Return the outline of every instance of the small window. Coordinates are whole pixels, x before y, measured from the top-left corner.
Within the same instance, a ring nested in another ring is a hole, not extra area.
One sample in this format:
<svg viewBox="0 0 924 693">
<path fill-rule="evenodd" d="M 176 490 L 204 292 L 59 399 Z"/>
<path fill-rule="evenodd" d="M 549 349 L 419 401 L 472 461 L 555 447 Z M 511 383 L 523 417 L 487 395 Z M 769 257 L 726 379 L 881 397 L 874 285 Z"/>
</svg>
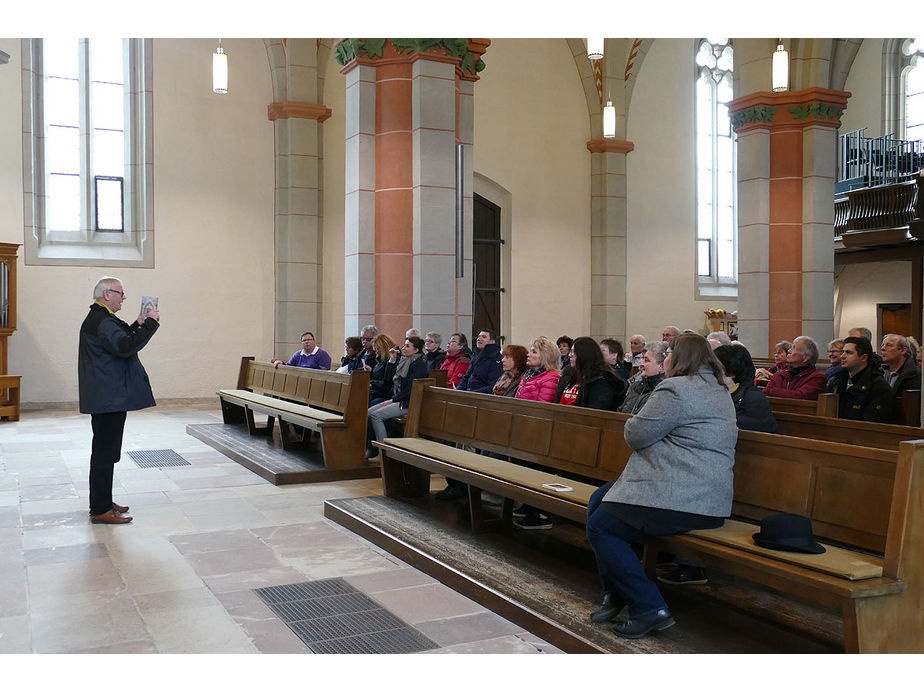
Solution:
<svg viewBox="0 0 924 693">
<path fill-rule="evenodd" d="M 907 39 L 903 45 L 903 53 L 910 58 L 910 66 L 905 73 L 903 82 L 904 104 L 904 124 L 906 140 L 924 140 L 924 39 Z"/>
</svg>

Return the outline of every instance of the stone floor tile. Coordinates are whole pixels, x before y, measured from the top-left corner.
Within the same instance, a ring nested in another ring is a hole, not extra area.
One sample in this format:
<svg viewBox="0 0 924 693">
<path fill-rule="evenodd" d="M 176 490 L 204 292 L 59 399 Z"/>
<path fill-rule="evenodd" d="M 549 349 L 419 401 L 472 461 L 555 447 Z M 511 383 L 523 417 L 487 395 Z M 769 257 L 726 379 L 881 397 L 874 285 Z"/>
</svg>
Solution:
<svg viewBox="0 0 924 693">
<path fill-rule="evenodd" d="M 408 588 L 428 584 L 438 583 L 432 576 L 412 568 L 403 568 L 394 570 L 354 575 L 347 578 L 348 582 L 361 591 L 374 597 L 375 593 L 388 590 Z"/>
<path fill-rule="evenodd" d="M 485 611 L 484 607 L 441 584 L 437 583 L 380 592 L 373 595 L 376 601 L 400 618 L 410 624 L 446 618 L 476 614 Z"/>
<path fill-rule="evenodd" d="M 20 654 L 31 653 L 30 616 L 24 615 L 0 617 L 0 654 Z"/>
<path fill-rule="evenodd" d="M 221 603 L 200 581 L 200 586 L 189 588 L 141 594 L 134 594 L 134 601 L 140 612 L 172 609 L 177 610 L 215 606 Z"/>
<path fill-rule="evenodd" d="M 202 586 L 202 581 L 189 564 L 181 557 L 177 557 L 171 560 L 157 561 L 147 561 L 140 557 L 134 561 L 130 561 L 120 565 L 120 573 L 128 590 L 135 596 L 153 593 L 190 589 L 194 589 Z"/>
<path fill-rule="evenodd" d="M 486 611 L 479 613 L 451 618 L 419 622 L 415 624 L 415 628 L 443 647 L 492 639 L 505 636 L 518 634 L 522 632 L 522 628 L 491 612 Z"/>
<path fill-rule="evenodd" d="M 56 546 L 33 549 L 23 551 L 23 561 L 26 566 L 40 565 L 51 563 L 66 563 L 72 561 L 84 561 L 108 556 L 108 546 L 104 543 L 99 542 L 90 544 L 76 544 L 60 547 Z"/>
<path fill-rule="evenodd" d="M 269 548 L 264 546 L 260 548 L 237 549 L 187 554 L 185 558 L 199 576 L 216 576 L 278 567 L 282 566 L 277 555 Z"/>
<path fill-rule="evenodd" d="M 437 654 L 537 654 L 541 652 L 535 645 L 531 644 L 514 635 L 507 636 L 448 646 L 429 652 Z"/>
<path fill-rule="evenodd" d="M 34 602 L 43 601 L 48 594 L 59 595 L 77 594 L 85 592 L 93 592 L 105 590 L 116 590 L 123 586 L 122 577 L 108 555 L 96 558 L 30 565 L 26 568 L 30 601 Z"/>
<path fill-rule="evenodd" d="M 59 596 L 64 597 L 42 604 L 30 603 L 30 609 L 33 651 L 46 653 L 67 652 L 83 649 L 95 648 L 148 639 L 149 634 L 125 588 L 117 590 L 107 590 Z"/>
<path fill-rule="evenodd" d="M 167 610 L 145 611 L 142 617 L 158 651 L 162 653 L 210 653 L 221 654 L 254 653 L 259 652 L 253 643 L 221 606 L 215 606 L 190 608 L 179 610 Z"/>
<path fill-rule="evenodd" d="M 261 549 L 267 547 L 259 537 L 247 529 L 236 529 L 234 530 L 218 530 L 210 532 L 201 532 L 172 536 L 170 540 L 180 554 L 188 554 L 228 550 Z"/>
</svg>

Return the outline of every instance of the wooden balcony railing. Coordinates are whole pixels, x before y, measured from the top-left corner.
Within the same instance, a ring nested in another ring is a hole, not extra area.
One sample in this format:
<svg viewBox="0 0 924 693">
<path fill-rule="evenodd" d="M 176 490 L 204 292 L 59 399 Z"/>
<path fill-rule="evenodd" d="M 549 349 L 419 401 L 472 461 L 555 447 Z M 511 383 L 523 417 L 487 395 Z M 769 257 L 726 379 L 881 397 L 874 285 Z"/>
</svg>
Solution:
<svg viewBox="0 0 924 693">
<path fill-rule="evenodd" d="M 834 232 L 847 246 L 891 244 L 924 239 L 924 175 L 919 175 L 909 180 L 894 184 L 851 190 L 835 199 L 835 210 Z"/>
</svg>

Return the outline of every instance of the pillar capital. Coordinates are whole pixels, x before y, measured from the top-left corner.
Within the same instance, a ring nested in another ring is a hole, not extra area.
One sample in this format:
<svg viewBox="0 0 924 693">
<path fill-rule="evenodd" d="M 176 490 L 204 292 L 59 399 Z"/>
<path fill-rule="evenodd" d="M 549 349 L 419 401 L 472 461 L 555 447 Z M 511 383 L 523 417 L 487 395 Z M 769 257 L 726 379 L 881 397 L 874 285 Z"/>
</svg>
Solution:
<svg viewBox="0 0 924 693">
<path fill-rule="evenodd" d="M 619 153 L 626 154 L 634 150 L 634 143 L 632 142 L 613 139 L 599 139 L 597 140 L 589 140 L 586 144 L 588 150 L 592 153 Z"/>
<path fill-rule="evenodd" d="M 840 116 L 846 108 L 850 92 L 829 89 L 818 87 L 813 87 L 799 91 L 767 92 L 755 92 L 735 99 L 728 104 L 729 112 L 733 129 L 739 133 L 759 128 L 770 129 L 782 127 L 820 125 L 836 128 L 840 126 Z"/>
<path fill-rule="evenodd" d="M 286 101 L 284 102 L 274 102 L 268 106 L 268 120 L 273 121 L 279 119 L 296 118 L 311 119 L 321 123 L 330 117 L 332 113 L 331 109 L 323 105 L 312 104 L 300 102 Z"/>
<path fill-rule="evenodd" d="M 410 63 L 423 59 L 455 64 L 458 78 L 469 81 L 477 81 L 477 75 L 485 66 L 482 58 L 491 42 L 487 39 L 444 38 L 440 39 L 422 38 L 350 38 L 335 40 L 335 58 L 342 67 L 341 72 L 346 74 L 357 65 L 379 66 L 384 65 Z"/>
</svg>

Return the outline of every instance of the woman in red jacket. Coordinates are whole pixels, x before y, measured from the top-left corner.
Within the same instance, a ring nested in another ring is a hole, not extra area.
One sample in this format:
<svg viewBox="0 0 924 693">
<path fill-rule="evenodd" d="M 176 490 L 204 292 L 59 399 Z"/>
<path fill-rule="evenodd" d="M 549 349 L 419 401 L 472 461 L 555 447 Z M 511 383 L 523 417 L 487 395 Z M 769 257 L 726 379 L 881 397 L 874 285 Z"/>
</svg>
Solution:
<svg viewBox="0 0 924 693">
<path fill-rule="evenodd" d="M 533 341 L 528 352 L 526 362 L 527 370 L 523 375 L 515 398 L 547 402 L 554 402 L 559 376 L 560 352 L 556 344 L 544 337 L 539 337 Z M 551 529 L 553 525 L 551 517 L 528 505 L 523 505 L 514 514 L 523 518 L 515 520 L 513 524 L 522 529 Z"/>
<path fill-rule="evenodd" d="M 465 335 L 460 333 L 454 333 L 449 340 L 447 344 L 447 354 L 440 368 L 447 371 L 447 377 L 448 387 L 455 389 L 457 388 L 471 363 L 471 352 L 468 347 Z"/>
<path fill-rule="evenodd" d="M 527 370 L 523 375 L 515 398 L 547 402 L 554 402 L 559 376 L 560 351 L 555 344 L 545 337 L 539 337 L 533 341 L 527 355 Z"/>
</svg>

